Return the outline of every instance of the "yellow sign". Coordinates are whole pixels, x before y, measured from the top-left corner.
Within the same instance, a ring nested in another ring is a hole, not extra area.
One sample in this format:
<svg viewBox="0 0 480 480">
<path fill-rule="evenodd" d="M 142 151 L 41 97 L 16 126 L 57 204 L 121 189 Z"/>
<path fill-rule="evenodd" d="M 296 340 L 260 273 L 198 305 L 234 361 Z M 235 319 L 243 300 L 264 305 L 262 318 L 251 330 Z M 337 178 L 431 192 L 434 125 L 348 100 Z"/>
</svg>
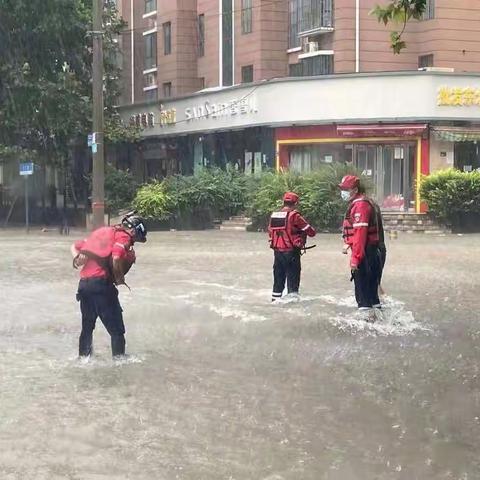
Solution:
<svg viewBox="0 0 480 480">
<path fill-rule="evenodd" d="M 466 87 L 442 87 L 438 90 L 437 103 L 440 106 L 480 106 L 480 88 Z"/>
<path fill-rule="evenodd" d="M 172 125 L 176 124 L 176 109 L 172 108 L 164 110 L 162 104 L 160 107 L 160 124 L 161 126 L 168 125 Z"/>
</svg>

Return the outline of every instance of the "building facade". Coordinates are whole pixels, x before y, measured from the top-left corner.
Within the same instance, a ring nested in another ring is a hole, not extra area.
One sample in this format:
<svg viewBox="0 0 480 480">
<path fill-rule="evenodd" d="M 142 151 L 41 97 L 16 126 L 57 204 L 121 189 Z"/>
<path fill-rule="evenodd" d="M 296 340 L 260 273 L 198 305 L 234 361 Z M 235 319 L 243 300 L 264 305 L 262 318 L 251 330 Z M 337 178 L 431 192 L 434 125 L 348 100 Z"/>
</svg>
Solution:
<svg viewBox="0 0 480 480">
<path fill-rule="evenodd" d="M 418 189 L 422 176 L 441 168 L 456 167 L 469 171 L 480 167 L 480 77 L 476 72 L 480 72 L 480 3 L 476 0 L 428 0 L 424 19 L 407 24 L 405 39 L 408 49 L 395 56 L 390 49 L 389 30 L 369 14 L 377 0 L 122 0 L 121 13 L 130 25 L 122 37 L 125 80 L 121 111 L 124 120 L 142 127 L 143 140 L 140 145 L 126 148 L 116 164 L 133 168 L 140 181 L 177 173 L 194 174 L 206 166 L 233 167 L 252 175 L 268 167 L 308 172 L 322 165 L 336 162 L 353 164 L 375 185 L 375 196 L 384 209 L 421 211 Z"/>
<path fill-rule="evenodd" d="M 409 22 L 405 34 L 406 48 L 401 55 L 394 55 L 389 45 L 389 29 L 369 14 L 379 1 L 372 0 L 118 0 L 119 11 L 128 25 L 121 37 L 123 54 L 124 86 L 122 105 L 186 95 L 199 90 L 290 76 L 309 76 L 329 74 L 414 70 L 418 68 L 448 68 L 460 72 L 480 72 L 480 3 L 476 0 L 427 0 L 427 8 L 423 20 Z"/>
<path fill-rule="evenodd" d="M 466 171 L 480 168 L 478 143 L 480 139 L 480 74 L 428 72 L 387 72 L 374 74 L 353 74 L 279 79 L 203 92 L 158 102 L 135 104 L 122 109 L 123 120 L 142 126 L 144 139 L 136 156 L 143 158 L 136 163 L 145 167 L 144 178 L 167 175 L 169 169 L 191 174 L 209 165 L 224 167 L 228 164 L 249 174 L 255 174 L 267 168 L 288 169 L 300 172 L 307 172 L 334 162 L 351 164 L 372 180 L 377 200 L 386 209 L 421 211 L 418 189 L 422 176 L 436 170 L 455 166 Z"/>
</svg>

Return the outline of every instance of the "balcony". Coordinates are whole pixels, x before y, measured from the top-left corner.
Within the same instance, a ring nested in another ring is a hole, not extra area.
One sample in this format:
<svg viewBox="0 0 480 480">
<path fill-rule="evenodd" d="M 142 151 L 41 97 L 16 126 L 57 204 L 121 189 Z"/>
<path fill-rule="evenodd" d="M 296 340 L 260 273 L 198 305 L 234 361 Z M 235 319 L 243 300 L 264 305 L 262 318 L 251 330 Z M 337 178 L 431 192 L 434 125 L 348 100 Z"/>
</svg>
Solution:
<svg viewBox="0 0 480 480">
<path fill-rule="evenodd" d="M 333 0 L 307 0 L 299 3 L 298 10 L 299 28 L 298 37 L 310 37 L 334 31 L 333 6 Z"/>
</svg>

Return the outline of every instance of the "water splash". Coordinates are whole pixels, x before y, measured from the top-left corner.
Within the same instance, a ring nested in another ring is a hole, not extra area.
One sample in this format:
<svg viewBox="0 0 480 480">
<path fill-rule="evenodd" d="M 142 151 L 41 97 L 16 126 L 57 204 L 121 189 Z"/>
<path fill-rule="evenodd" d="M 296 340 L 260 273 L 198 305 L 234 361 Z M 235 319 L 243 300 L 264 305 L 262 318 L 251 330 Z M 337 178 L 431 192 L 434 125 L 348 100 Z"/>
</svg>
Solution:
<svg viewBox="0 0 480 480">
<path fill-rule="evenodd" d="M 92 356 L 79 358 L 80 357 L 72 357 L 69 362 L 72 367 L 76 368 L 86 369 L 105 368 L 111 368 L 122 367 L 126 365 L 136 364 L 140 364 L 144 362 L 144 357 L 137 355 L 126 355 L 125 357 L 117 358 L 116 359 L 110 358 L 104 358 Z"/>
<path fill-rule="evenodd" d="M 209 309 L 223 318 L 233 317 L 239 319 L 244 323 L 255 322 L 263 322 L 267 320 L 265 316 L 249 312 L 235 308 L 231 306 L 226 305 L 222 306 L 209 305 Z"/>
<path fill-rule="evenodd" d="M 345 314 L 341 314 L 330 318 L 330 322 L 339 329 L 344 332 L 355 333 L 361 332 L 369 335 L 392 336 L 403 336 L 419 332 L 428 332 L 432 330 L 427 326 L 420 324 L 415 318 L 412 312 L 400 307 L 385 306 L 382 310 L 374 310 L 375 322 L 366 321 L 366 315 L 371 315 L 371 312 L 356 312 Z"/>
</svg>

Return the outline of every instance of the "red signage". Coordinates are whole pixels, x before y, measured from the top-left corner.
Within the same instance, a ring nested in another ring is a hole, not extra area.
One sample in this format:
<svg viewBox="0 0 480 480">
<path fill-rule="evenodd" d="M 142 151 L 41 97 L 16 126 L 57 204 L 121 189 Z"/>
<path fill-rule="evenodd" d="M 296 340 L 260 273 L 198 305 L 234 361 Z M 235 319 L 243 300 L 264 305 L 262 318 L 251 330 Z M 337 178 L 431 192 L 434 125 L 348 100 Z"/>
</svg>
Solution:
<svg viewBox="0 0 480 480">
<path fill-rule="evenodd" d="M 375 125 L 337 125 L 337 133 L 339 137 L 349 138 L 370 137 L 407 137 L 420 136 L 427 130 L 427 124 L 406 124 L 384 125 L 377 124 Z"/>
</svg>

